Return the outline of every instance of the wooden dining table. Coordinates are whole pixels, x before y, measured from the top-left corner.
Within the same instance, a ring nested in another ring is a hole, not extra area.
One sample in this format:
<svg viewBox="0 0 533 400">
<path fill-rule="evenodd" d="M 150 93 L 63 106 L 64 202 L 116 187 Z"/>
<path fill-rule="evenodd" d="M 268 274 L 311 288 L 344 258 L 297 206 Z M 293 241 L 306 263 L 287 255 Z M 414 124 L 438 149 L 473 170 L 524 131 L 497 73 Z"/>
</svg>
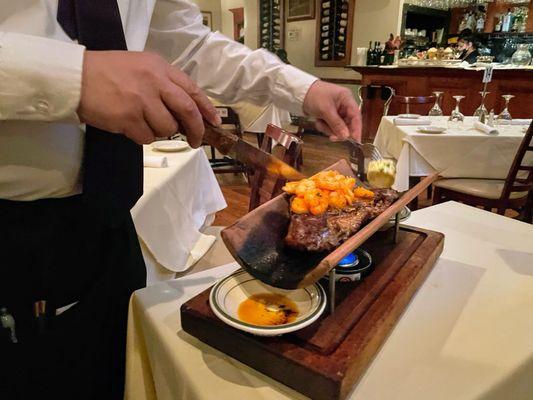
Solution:
<svg viewBox="0 0 533 400">
<path fill-rule="evenodd" d="M 533 321 L 530 317 L 533 303 L 533 226 L 455 202 L 448 202 L 413 212 L 406 224 L 445 233 L 445 241 L 443 253 L 359 382 L 354 387 L 348 398 L 354 400 L 379 400 L 384 399 L 407 400 L 472 400 L 531 399 L 533 366 Z M 183 331 L 180 320 L 180 305 L 239 268 L 233 263 L 138 290 L 132 296 L 129 310 L 125 399 L 129 400 L 220 399 L 305 399 L 303 395 L 201 342 Z"/>
</svg>

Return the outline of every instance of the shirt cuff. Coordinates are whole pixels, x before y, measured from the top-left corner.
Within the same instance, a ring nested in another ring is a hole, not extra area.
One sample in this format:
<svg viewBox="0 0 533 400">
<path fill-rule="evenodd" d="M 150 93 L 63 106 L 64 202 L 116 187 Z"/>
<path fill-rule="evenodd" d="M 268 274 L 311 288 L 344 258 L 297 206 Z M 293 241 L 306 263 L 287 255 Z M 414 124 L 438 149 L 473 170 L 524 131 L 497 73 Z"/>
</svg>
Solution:
<svg viewBox="0 0 533 400">
<path fill-rule="evenodd" d="M 303 104 L 305 97 L 311 85 L 318 80 L 318 78 L 294 67 L 290 65 L 285 65 L 278 73 L 274 88 L 274 101 L 277 106 L 290 112 L 295 115 L 302 116 L 304 115 Z"/>
<path fill-rule="evenodd" d="M 80 100 L 84 46 L 73 43 L 59 41 L 36 36 L 5 32 L 0 32 L 0 79 L 2 86 L 0 93 L 0 120 L 71 121 L 77 121 L 76 111 Z"/>
</svg>

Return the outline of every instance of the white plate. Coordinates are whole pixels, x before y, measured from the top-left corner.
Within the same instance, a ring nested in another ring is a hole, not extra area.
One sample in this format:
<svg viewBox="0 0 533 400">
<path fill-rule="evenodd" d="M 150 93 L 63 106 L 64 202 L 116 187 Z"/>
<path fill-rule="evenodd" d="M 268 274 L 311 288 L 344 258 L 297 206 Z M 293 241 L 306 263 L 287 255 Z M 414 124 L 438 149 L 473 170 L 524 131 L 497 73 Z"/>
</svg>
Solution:
<svg viewBox="0 0 533 400">
<path fill-rule="evenodd" d="M 157 151 L 166 152 L 173 152 L 182 151 L 189 148 L 189 146 L 187 142 L 179 140 L 163 140 L 159 141 L 156 141 L 151 144 L 152 149 Z"/>
<path fill-rule="evenodd" d="M 421 115 L 417 114 L 399 114 L 398 117 L 400 118 L 413 119 L 417 119 L 421 117 Z"/>
<path fill-rule="evenodd" d="M 426 133 L 437 134 L 444 133 L 447 129 L 448 128 L 437 126 L 422 126 L 418 128 L 417 131 L 421 133 Z"/>
<path fill-rule="evenodd" d="M 326 304 L 326 295 L 322 286 L 317 283 L 302 289 L 286 290 L 270 286 L 253 277 L 247 272 L 243 270 L 239 270 L 216 283 L 211 290 L 209 300 L 211 309 L 217 317 L 230 326 L 255 335 L 264 336 L 276 336 L 302 329 L 316 321 L 324 311 Z M 273 326 L 254 325 L 241 321 L 238 316 L 238 309 L 240 304 L 252 295 L 262 293 L 271 293 L 280 294 L 287 297 L 295 303 L 299 311 L 296 320 L 288 324 Z"/>
</svg>

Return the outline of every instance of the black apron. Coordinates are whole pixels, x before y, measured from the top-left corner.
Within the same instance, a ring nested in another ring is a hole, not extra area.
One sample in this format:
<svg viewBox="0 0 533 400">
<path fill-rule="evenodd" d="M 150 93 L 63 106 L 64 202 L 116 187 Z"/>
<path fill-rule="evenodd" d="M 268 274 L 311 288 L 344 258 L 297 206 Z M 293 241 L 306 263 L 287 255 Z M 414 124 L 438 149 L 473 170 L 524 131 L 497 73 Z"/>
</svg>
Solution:
<svg viewBox="0 0 533 400">
<path fill-rule="evenodd" d="M 87 125 L 83 172 L 83 195 L 60 199 L 47 199 L 29 202 L 0 201 L 0 307 L 6 307 L 15 319 L 18 343 L 12 343 L 5 330 L 0 329 L 0 397 L 7 399 L 32 399 L 41 397 L 59 399 L 123 399 L 125 348 L 128 302 L 133 291 L 146 285 L 146 270 L 129 210 L 142 193 L 142 148 L 122 135 L 112 134 Z M 58 19 L 67 33 L 91 50 L 126 50 L 126 45 L 116 0 L 59 0 Z M 37 319 L 34 314 L 34 304 L 45 304 L 44 315 Z M 76 304 L 58 316 L 55 310 L 72 303 Z"/>
</svg>

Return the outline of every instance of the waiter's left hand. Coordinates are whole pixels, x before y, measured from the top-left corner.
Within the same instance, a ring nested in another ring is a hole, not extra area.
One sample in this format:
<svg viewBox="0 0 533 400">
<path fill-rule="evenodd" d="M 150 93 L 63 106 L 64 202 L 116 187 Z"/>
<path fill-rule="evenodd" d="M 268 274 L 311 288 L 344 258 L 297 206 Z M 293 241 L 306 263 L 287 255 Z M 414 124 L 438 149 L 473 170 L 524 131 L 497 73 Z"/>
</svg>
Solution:
<svg viewBox="0 0 533 400">
<path fill-rule="evenodd" d="M 332 141 L 345 140 L 350 137 L 358 141 L 361 141 L 361 117 L 359 108 L 350 90 L 343 87 L 318 80 L 312 84 L 308 91 L 304 100 L 303 109 L 306 114 L 317 119 L 316 124 L 316 128 L 320 131 L 328 135 Z"/>
</svg>

